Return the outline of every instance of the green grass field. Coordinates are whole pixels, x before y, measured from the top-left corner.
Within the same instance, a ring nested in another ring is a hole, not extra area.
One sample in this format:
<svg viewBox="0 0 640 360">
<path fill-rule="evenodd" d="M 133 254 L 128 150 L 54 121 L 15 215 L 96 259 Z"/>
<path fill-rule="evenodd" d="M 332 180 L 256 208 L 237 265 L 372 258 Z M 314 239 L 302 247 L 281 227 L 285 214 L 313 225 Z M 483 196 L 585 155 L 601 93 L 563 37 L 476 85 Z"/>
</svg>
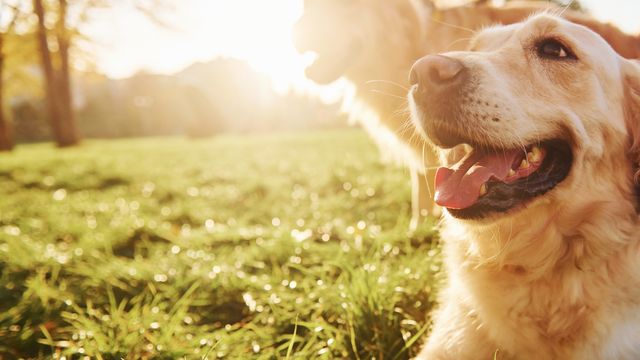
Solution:
<svg viewBox="0 0 640 360">
<path fill-rule="evenodd" d="M 37 358 L 161 359 L 188 358 L 268 359 L 301 358 L 406 359 L 415 354 L 423 337 L 441 276 L 437 234 L 429 224 L 409 235 L 410 191 L 407 170 L 380 163 L 378 151 L 362 131 L 350 131 L 254 136 L 227 135 L 205 140 L 163 139 L 89 141 L 73 149 L 56 149 L 47 144 L 20 146 L 13 154 L 0 154 L 0 359 Z"/>
</svg>

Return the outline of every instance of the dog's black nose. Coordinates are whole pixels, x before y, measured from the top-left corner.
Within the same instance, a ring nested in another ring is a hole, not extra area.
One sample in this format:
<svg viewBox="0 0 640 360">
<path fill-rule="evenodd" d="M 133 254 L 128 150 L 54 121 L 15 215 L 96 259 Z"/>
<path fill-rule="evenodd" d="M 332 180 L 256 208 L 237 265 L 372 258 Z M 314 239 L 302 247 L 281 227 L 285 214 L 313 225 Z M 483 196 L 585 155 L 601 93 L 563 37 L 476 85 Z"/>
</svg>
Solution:
<svg viewBox="0 0 640 360">
<path fill-rule="evenodd" d="M 441 55 L 428 55 L 415 62 L 411 69 L 410 76 L 410 83 L 413 85 L 418 85 L 419 88 L 440 87 L 447 87 L 458 83 L 466 71 L 464 64 L 459 60 L 449 57 Z"/>
</svg>

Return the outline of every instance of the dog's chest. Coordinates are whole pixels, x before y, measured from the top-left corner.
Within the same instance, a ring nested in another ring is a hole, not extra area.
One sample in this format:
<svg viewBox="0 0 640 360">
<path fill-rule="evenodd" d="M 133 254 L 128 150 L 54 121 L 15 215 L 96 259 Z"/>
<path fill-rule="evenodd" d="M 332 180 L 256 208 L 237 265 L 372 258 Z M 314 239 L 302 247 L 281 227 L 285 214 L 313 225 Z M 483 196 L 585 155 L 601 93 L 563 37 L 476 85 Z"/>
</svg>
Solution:
<svg viewBox="0 0 640 360">
<path fill-rule="evenodd" d="M 564 283 L 555 279 L 526 285 L 522 284 L 516 286 L 499 281 L 494 283 L 496 293 L 501 293 L 502 297 L 496 297 L 483 303 L 483 308 L 487 310 L 483 319 L 487 326 L 495 328 L 494 338 L 510 339 L 503 344 L 505 350 L 517 354 L 537 354 L 532 358 L 541 358 L 537 355 L 552 359 L 640 359 L 640 308 L 620 314 L 620 308 L 606 301 L 606 294 L 596 294 L 580 290 L 589 288 L 588 284 L 577 282 L 573 287 L 571 283 Z"/>
<path fill-rule="evenodd" d="M 511 310 L 505 313 L 506 319 L 512 326 L 521 328 L 525 326 L 529 327 L 532 333 L 537 333 L 540 337 L 548 339 L 555 339 L 559 342 L 567 343 L 579 336 L 588 324 L 587 321 L 593 310 L 588 307 L 582 299 L 562 293 L 558 289 L 554 289 L 542 283 L 536 286 L 524 287 L 518 292 L 520 296 L 506 297 L 503 309 Z"/>
<path fill-rule="evenodd" d="M 636 309 L 628 314 L 618 321 L 614 323 L 602 347 L 602 351 L 599 357 L 601 359 L 610 359 L 631 360 L 640 359 L 640 309 Z"/>
<path fill-rule="evenodd" d="M 581 335 L 588 325 L 588 320 L 595 310 L 588 306 L 587 294 L 582 293 L 579 285 L 573 286 L 567 285 L 563 288 L 552 286 L 546 281 L 528 286 L 524 286 L 523 297 L 519 302 L 513 304 L 515 309 L 522 307 L 522 317 L 527 320 L 535 327 L 542 337 L 555 339 L 559 342 L 565 343 L 570 342 Z M 521 323 L 520 319 L 514 319 L 516 323 Z"/>
<path fill-rule="evenodd" d="M 571 286 L 557 287 L 555 282 L 528 283 L 496 280 L 494 275 L 490 291 L 494 296 L 487 296 L 487 289 L 476 290 L 475 298 L 481 310 L 480 316 L 492 335 L 492 339 L 501 339 L 505 340 L 500 346 L 509 352 L 520 354 L 536 354 L 548 358 L 554 358 L 560 354 L 572 353 L 573 344 L 581 343 L 591 330 L 591 322 L 597 309 L 588 306 L 589 300 L 587 295 L 580 292 L 581 286 Z M 485 294 L 477 294 L 478 290 Z"/>
</svg>

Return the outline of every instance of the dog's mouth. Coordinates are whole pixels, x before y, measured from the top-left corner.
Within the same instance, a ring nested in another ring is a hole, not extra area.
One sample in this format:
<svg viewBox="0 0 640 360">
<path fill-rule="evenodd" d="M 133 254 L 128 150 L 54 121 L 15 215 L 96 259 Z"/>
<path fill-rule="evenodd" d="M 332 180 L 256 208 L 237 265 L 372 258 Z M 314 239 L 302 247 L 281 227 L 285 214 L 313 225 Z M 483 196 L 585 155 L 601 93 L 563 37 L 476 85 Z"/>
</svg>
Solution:
<svg viewBox="0 0 640 360">
<path fill-rule="evenodd" d="M 462 219 L 480 219 L 495 213 L 503 213 L 522 207 L 535 198 L 545 194 L 565 179 L 569 174 L 573 159 L 570 145 L 564 140 L 549 140 L 523 147 L 510 149 L 491 148 L 471 145 L 473 150 L 455 164 L 437 169 L 435 184 L 435 202 L 447 209 L 452 216 Z"/>
<path fill-rule="evenodd" d="M 343 74 L 345 65 L 348 61 L 348 57 L 345 56 L 329 57 L 321 55 L 317 55 L 317 58 L 305 69 L 305 75 L 310 79 L 319 84 L 324 85 L 329 84 L 339 79 Z"/>
<path fill-rule="evenodd" d="M 302 53 L 310 52 L 316 54 L 316 59 L 305 69 L 305 75 L 310 79 L 319 84 L 323 85 L 331 83 L 337 80 L 344 75 L 347 70 L 355 62 L 362 48 L 362 43 L 354 39 L 348 39 L 346 40 L 337 40 L 329 44 L 321 44 L 324 46 L 317 46 L 317 48 L 306 48 L 299 45 L 298 50 Z"/>
</svg>

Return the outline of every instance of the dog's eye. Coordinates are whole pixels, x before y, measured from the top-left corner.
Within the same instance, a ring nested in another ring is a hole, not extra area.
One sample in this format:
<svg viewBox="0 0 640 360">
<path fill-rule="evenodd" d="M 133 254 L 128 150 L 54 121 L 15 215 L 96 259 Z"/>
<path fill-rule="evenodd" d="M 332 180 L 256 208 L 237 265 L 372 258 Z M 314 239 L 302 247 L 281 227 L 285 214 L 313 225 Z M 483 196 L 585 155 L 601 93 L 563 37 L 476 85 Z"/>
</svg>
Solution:
<svg viewBox="0 0 640 360">
<path fill-rule="evenodd" d="M 565 46 L 557 40 L 553 39 L 546 39 L 538 43 L 537 47 L 538 55 L 544 58 L 555 59 L 576 59 L 576 56 Z"/>
</svg>

